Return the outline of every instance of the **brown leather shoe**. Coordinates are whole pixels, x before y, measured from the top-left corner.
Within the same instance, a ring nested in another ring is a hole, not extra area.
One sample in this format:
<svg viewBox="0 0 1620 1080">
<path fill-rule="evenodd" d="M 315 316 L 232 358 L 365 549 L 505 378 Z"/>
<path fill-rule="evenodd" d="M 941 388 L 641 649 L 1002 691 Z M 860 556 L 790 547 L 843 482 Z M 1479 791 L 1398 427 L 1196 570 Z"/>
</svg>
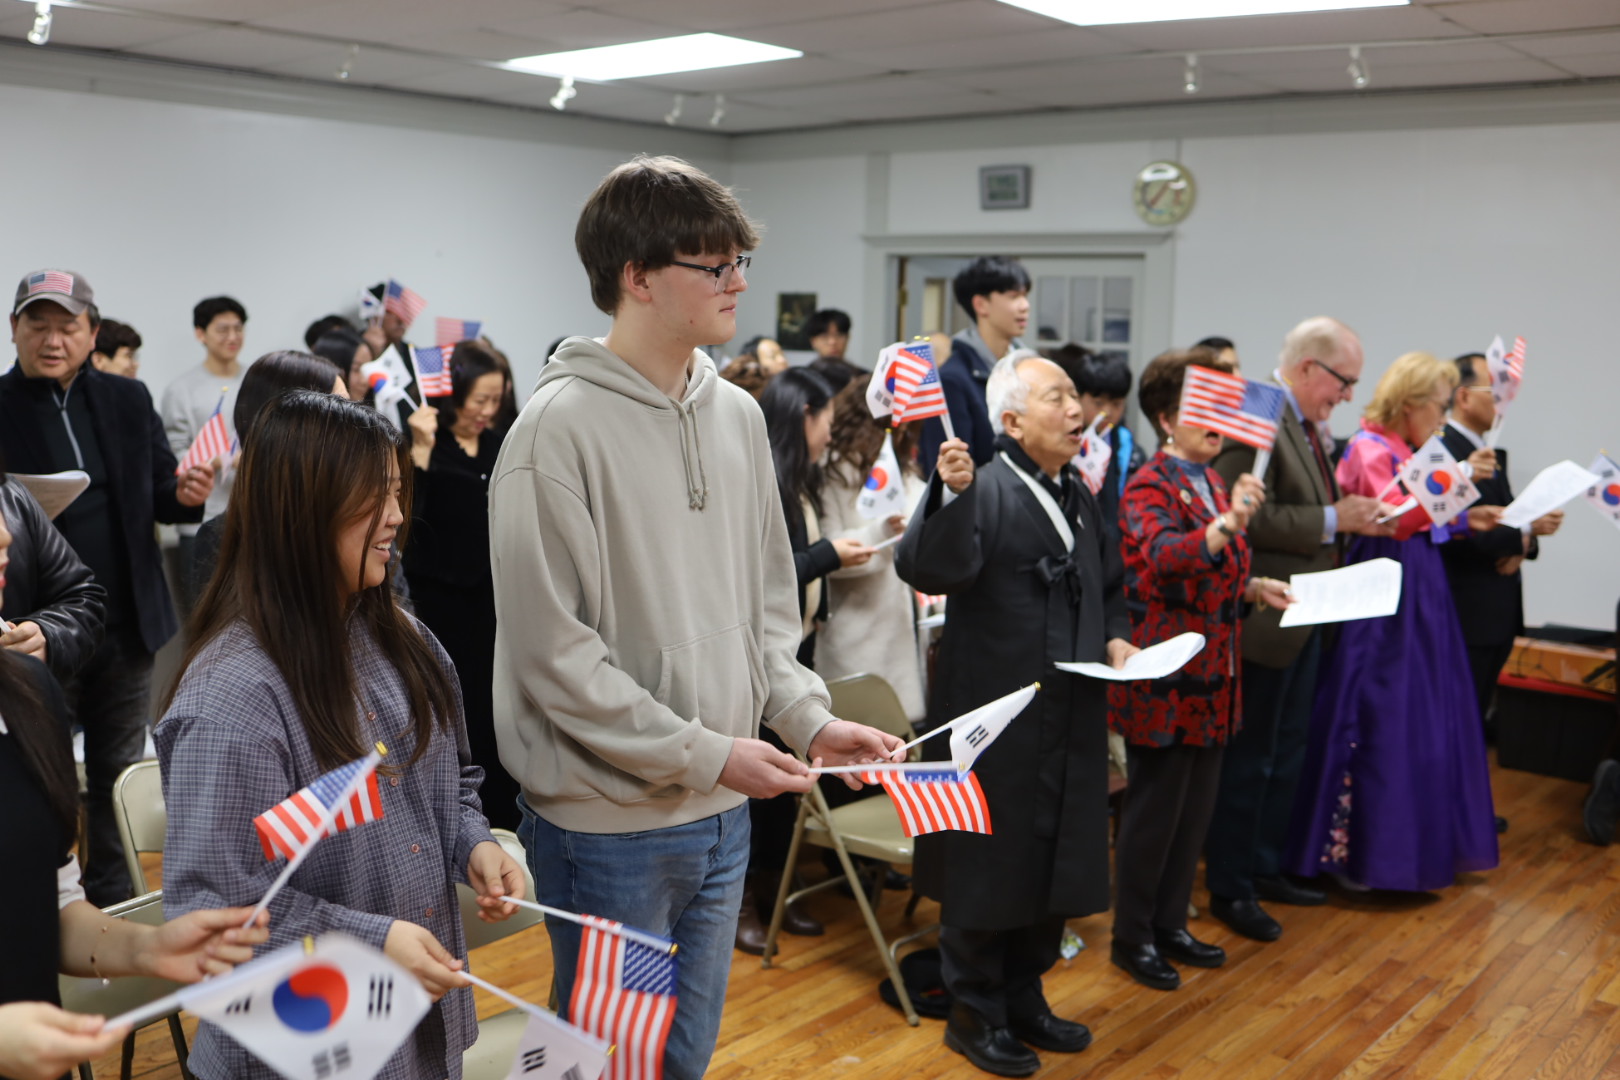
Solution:
<svg viewBox="0 0 1620 1080">
<path fill-rule="evenodd" d="M 764 952 L 767 937 L 768 927 L 761 923 L 753 885 L 746 885 L 740 908 L 735 938 L 735 948 L 748 954 L 762 956 Z"/>
<path fill-rule="evenodd" d="M 781 872 L 761 872 L 756 880 L 755 893 L 758 903 L 758 918 L 767 928 L 773 913 L 781 881 Z M 822 936 L 825 932 L 824 925 L 795 904 L 790 904 L 784 911 L 782 931 L 798 936 Z"/>
</svg>

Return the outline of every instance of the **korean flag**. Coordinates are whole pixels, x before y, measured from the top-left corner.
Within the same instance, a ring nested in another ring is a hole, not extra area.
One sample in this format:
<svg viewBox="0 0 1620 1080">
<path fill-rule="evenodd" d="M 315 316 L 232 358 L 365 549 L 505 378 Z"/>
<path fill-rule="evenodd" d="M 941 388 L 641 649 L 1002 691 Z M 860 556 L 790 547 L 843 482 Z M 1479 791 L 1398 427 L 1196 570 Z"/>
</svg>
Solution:
<svg viewBox="0 0 1620 1080">
<path fill-rule="evenodd" d="M 199 984 L 195 997 L 185 1002 L 185 1008 L 217 1026 L 265 1064 L 289 1080 L 372 1080 L 411 1034 L 432 1003 L 417 979 L 372 947 L 342 934 L 327 934 L 308 951 L 303 944 L 290 945 L 240 969 L 217 984 Z"/>
<path fill-rule="evenodd" d="M 1618 527 L 1620 527 L 1620 466 L 1606 454 L 1600 453 L 1589 468 L 1590 472 L 1599 477 L 1599 483 L 1586 491 L 1585 500 Z"/>
<path fill-rule="evenodd" d="M 1435 526 L 1444 526 L 1480 499 L 1480 494 L 1445 447 L 1437 434 L 1423 445 L 1403 467 L 1401 479 L 1407 490 L 1417 501 L 1418 506 L 1427 514 Z"/>
<path fill-rule="evenodd" d="M 1025 711 L 1039 689 L 1037 682 L 1005 696 L 961 716 L 950 722 L 951 732 L 949 742 L 953 766 L 959 775 L 968 772 L 979 757 L 1012 720 Z"/>
<path fill-rule="evenodd" d="M 507 1080 L 598 1080 L 605 1070 L 611 1048 L 606 1042 L 551 1014 L 536 1009 L 527 1023 Z"/>
<path fill-rule="evenodd" d="M 1100 414 L 1083 433 L 1079 450 L 1072 461 L 1086 485 L 1094 496 L 1100 491 L 1105 481 L 1112 455 L 1112 449 L 1107 439 L 1104 417 Z"/>
<path fill-rule="evenodd" d="M 885 432 L 881 450 L 856 500 L 856 508 L 861 517 L 868 519 L 886 518 L 905 511 L 905 492 L 899 463 L 893 449 L 890 433 Z"/>
<path fill-rule="evenodd" d="M 892 362 L 901 345 L 897 343 L 881 349 L 879 358 L 870 377 L 866 394 L 867 405 L 874 419 L 878 419 L 891 415 L 893 410 L 893 381 L 890 371 Z"/>
</svg>

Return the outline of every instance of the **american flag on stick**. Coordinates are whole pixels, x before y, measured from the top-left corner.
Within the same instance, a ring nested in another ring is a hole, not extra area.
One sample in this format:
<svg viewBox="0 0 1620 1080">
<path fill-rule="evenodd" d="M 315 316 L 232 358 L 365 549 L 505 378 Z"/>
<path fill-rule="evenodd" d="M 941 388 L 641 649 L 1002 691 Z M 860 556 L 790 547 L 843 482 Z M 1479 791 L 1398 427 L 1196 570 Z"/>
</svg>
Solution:
<svg viewBox="0 0 1620 1080">
<path fill-rule="evenodd" d="M 952 770 L 930 771 L 875 770 L 858 774 L 862 782 L 882 785 L 893 801 L 907 837 L 948 830 L 991 834 L 992 830 L 988 807 L 976 776 L 971 772 L 960 774 Z"/>
<path fill-rule="evenodd" d="M 228 430 L 222 407 L 229 387 L 225 387 L 213 413 L 204 424 L 176 468 L 175 475 L 181 475 L 191 468 L 205 465 L 217 459 L 227 460 L 233 451 L 233 441 Z"/>
<path fill-rule="evenodd" d="M 482 322 L 476 321 L 439 317 L 435 321 L 435 343 L 439 346 L 452 346 L 462 341 L 475 340 L 481 335 Z"/>
<path fill-rule="evenodd" d="M 1179 422 L 1215 431 L 1262 451 L 1273 449 L 1287 395 L 1283 389 L 1198 365 L 1186 367 L 1179 411 Z"/>
<path fill-rule="evenodd" d="M 382 756 L 375 752 L 366 757 L 323 774 L 306 787 L 255 818 L 253 823 L 267 860 L 273 861 L 279 857 L 293 858 L 323 835 L 332 835 L 368 822 L 379 820 L 384 816 L 375 770 Z M 330 828 L 323 831 L 320 825 L 328 813 L 332 818 Z"/>
<path fill-rule="evenodd" d="M 933 359 L 931 346 L 924 341 L 906 345 L 895 352 L 886 374 L 893 400 L 891 425 L 896 426 L 904 423 L 936 416 L 948 416 L 948 407 Z"/>
<path fill-rule="evenodd" d="M 412 348 L 412 359 L 416 370 L 417 380 L 424 397 L 447 397 L 453 393 L 452 377 L 449 368 L 449 360 L 453 350 L 449 344 L 427 348 Z"/>
<path fill-rule="evenodd" d="M 586 914 L 569 1013 L 571 1022 L 588 1033 L 617 1046 L 602 1080 L 659 1080 L 662 1073 L 663 1055 L 676 1007 L 677 963 L 672 947 L 657 949 L 619 933 L 622 924 Z"/>
<path fill-rule="evenodd" d="M 427 301 L 421 296 L 390 277 L 386 286 L 384 300 L 384 310 L 395 314 L 408 325 L 414 322 L 427 306 Z"/>
</svg>

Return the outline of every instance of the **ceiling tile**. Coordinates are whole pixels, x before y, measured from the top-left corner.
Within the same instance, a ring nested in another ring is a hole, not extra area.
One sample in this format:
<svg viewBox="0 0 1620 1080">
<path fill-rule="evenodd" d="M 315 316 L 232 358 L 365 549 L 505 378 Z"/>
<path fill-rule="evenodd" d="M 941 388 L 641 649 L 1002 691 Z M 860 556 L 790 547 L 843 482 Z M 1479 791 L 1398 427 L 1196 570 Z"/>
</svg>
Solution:
<svg viewBox="0 0 1620 1080">
<path fill-rule="evenodd" d="M 683 0 L 678 5 L 662 0 L 595 0 L 590 6 L 627 17 L 679 24 L 688 31 L 713 31 L 752 36 L 744 31 L 782 26 L 884 10 L 915 7 L 928 0 L 816 0 L 813 5 L 798 6 L 754 0 Z"/>
<path fill-rule="evenodd" d="M 801 58 L 676 74 L 662 75 L 633 81 L 638 85 L 664 92 L 708 93 L 713 92 L 731 93 L 838 82 L 884 75 L 888 71 L 871 65 L 816 57 Z"/>
<path fill-rule="evenodd" d="M 1523 53 L 1539 57 L 1556 58 L 1602 54 L 1620 57 L 1620 30 L 1608 33 L 1588 33 L 1511 42 L 1511 47 Z"/>
<path fill-rule="evenodd" d="M 246 28 L 205 31 L 183 35 L 129 51 L 143 55 L 156 56 L 203 64 L 258 70 L 270 65 L 329 54 L 334 47 L 322 43 L 290 38 Z"/>
<path fill-rule="evenodd" d="M 346 0 L 119 0 L 118 6 L 127 10 L 184 16 L 191 16 L 226 22 L 245 21 L 297 10 L 336 7 Z"/>
<path fill-rule="evenodd" d="M 1486 84 L 1557 80 L 1563 77 L 1558 70 L 1539 60 L 1521 59 L 1492 64 L 1487 74 L 1479 64 L 1381 64 L 1368 60 L 1372 88 L 1379 90 L 1452 86 L 1473 86 Z M 1350 92 L 1352 88 L 1344 65 L 1335 64 L 1318 70 L 1274 72 L 1265 76 L 1266 81 L 1286 92 Z"/>
<path fill-rule="evenodd" d="M 504 24 L 503 28 L 520 35 L 555 43 L 554 47 L 543 51 L 563 51 L 676 36 L 687 32 L 677 24 L 670 21 L 630 19 L 606 12 L 577 7 L 567 11 L 534 18 L 520 18 Z M 514 52 L 506 59 L 532 54 Z M 666 9 L 673 11 L 678 5 L 671 3 Z"/>
<path fill-rule="evenodd" d="M 837 56 L 855 46 L 864 54 L 877 49 L 897 48 L 936 42 L 960 41 L 1025 32 L 1053 31 L 1055 24 L 1049 19 L 988 0 L 943 0 L 903 9 L 827 18 L 773 27 L 754 36 L 776 45 Z"/>
<path fill-rule="evenodd" d="M 1470 30 L 1487 33 L 1511 33 L 1594 27 L 1613 27 L 1620 23 L 1620 5 L 1613 0 L 1447 0 L 1430 4 L 1430 10 Z"/>
<path fill-rule="evenodd" d="M 1308 44 L 1340 41 L 1351 42 L 1453 35 L 1467 33 L 1432 10 L 1420 6 L 1336 12 L 1323 12 L 1150 23 L 1099 27 L 1098 31 L 1131 47 L 1160 51 Z"/>
<path fill-rule="evenodd" d="M 988 36 L 971 36 L 961 40 L 920 43 L 883 49 L 865 49 L 839 52 L 841 57 L 875 65 L 891 71 L 916 71 L 1030 64 L 1087 57 L 1118 50 L 1118 44 L 1098 34 L 1078 28 L 1055 28 L 1046 32 Z"/>
</svg>

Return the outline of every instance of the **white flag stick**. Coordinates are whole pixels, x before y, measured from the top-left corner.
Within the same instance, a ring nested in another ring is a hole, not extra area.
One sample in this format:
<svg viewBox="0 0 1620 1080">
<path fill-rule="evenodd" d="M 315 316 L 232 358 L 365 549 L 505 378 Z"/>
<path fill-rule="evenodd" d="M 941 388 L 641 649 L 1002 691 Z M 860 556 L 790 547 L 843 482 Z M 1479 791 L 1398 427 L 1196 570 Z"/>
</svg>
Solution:
<svg viewBox="0 0 1620 1080">
<path fill-rule="evenodd" d="M 811 767 L 810 772 L 827 775 L 854 774 L 865 772 L 933 772 L 948 771 L 953 768 L 949 761 L 920 762 L 884 762 L 861 765 L 852 765 Z"/>
<path fill-rule="evenodd" d="M 338 813 L 367 781 L 387 752 L 386 747 L 379 742 L 365 760 L 369 764 L 357 772 L 356 776 L 347 784 L 332 805 L 322 807 L 319 827 L 288 863 L 253 910 L 249 918 L 243 925 L 244 929 L 250 927 L 284 886 L 312 850 L 330 831 Z"/>
<path fill-rule="evenodd" d="M 673 955 L 678 951 L 678 945 L 673 943 L 625 926 L 612 927 L 593 922 L 578 914 L 527 900 L 508 896 L 499 898 L 505 902 L 540 912 L 548 916 L 560 918 L 584 926 L 591 926 L 597 929 L 613 933 L 658 951 Z"/>
<path fill-rule="evenodd" d="M 950 415 L 948 411 L 939 415 L 947 440 L 952 440 L 957 437 L 954 430 Z"/>
<path fill-rule="evenodd" d="M 1272 454 L 1272 449 L 1267 448 L 1258 450 L 1251 472 L 1256 478 L 1264 482 L 1264 477 L 1269 465 Z"/>
<path fill-rule="evenodd" d="M 1500 431 L 1506 416 L 1499 405 L 1493 421 L 1485 437 L 1485 442 L 1488 448 L 1495 450 L 1499 440 Z"/>
</svg>

